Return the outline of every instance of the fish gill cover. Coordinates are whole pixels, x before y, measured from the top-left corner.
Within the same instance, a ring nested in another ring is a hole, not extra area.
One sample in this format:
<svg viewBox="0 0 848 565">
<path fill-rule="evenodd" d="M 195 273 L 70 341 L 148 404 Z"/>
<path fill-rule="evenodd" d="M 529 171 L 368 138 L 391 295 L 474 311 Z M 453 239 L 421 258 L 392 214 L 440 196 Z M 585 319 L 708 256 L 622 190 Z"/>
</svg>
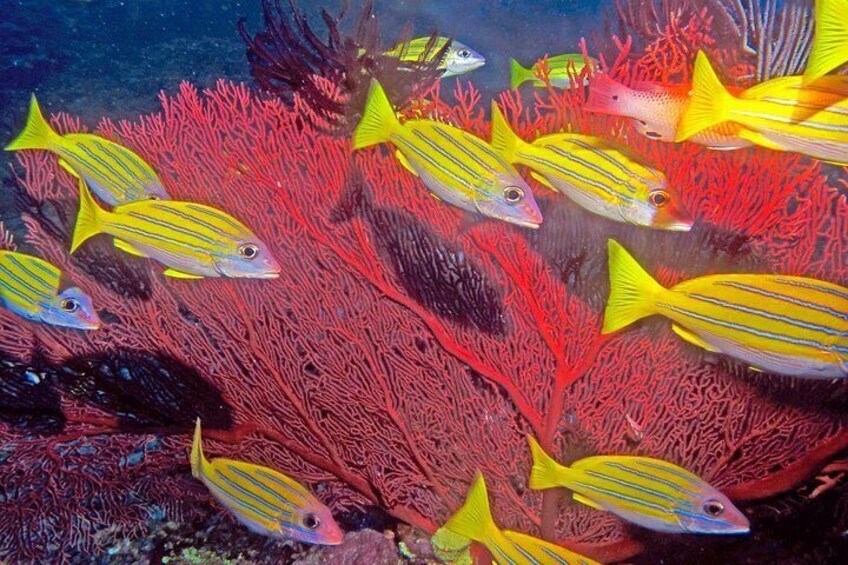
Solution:
<svg viewBox="0 0 848 565">
<path fill-rule="evenodd" d="M 798 274 L 846 284 L 848 213 L 845 180 L 829 181 L 822 164 L 804 157 L 755 149 L 731 153 L 708 152 L 697 146 L 652 143 L 610 119 L 584 114 L 582 91 L 541 90 L 529 105 L 512 92 L 498 98 L 514 128 L 523 136 L 566 128 L 622 141 L 669 176 L 698 222 L 688 235 L 633 229 L 588 215 L 561 197 L 537 188 L 547 219 L 537 234 L 494 221 L 466 227 L 460 213 L 429 197 L 393 157 L 376 149 L 350 157 L 349 141 L 329 136 L 302 118 L 314 110 L 296 94 L 284 102 L 223 80 L 204 93 L 185 83 L 175 95 L 161 95 L 162 111 L 130 122 L 101 121 L 97 132 L 132 148 L 156 169 L 173 197 L 210 204 L 247 218 L 285 268 L 273 281 L 208 280 L 191 283 L 166 280 L 140 259 L 116 253 L 109 257 L 120 270 L 103 272 L 68 254 L 67 220 L 74 217 L 76 182 L 45 153 L 18 152 L 26 234 L 18 244 L 50 261 L 90 292 L 106 325 L 98 332 L 80 333 L 26 323 L 1 310 L 0 439 L 5 479 L 0 504 L 4 527 L 0 556 L 13 562 L 68 562 L 102 552 L 122 536 L 140 536 L 153 516 L 184 521 L 208 511 L 208 495 L 190 476 L 187 457 L 194 417 L 203 417 L 207 449 L 278 468 L 310 484 L 337 514 L 378 505 L 392 516 L 431 533 L 460 505 L 477 467 L 486 475 L 497 521 L 503 527 L 542 535 L 603 561 L 634 555 L 650 538 L 604 513 L 528 489 L 528 432 L 563 463 L 594 453 L 641 454 L 665 459 L 693 471 L 736 500 L 763 498 L 792 488 L 848 444 L 848 419 L 843 386 L 757 374 L 724 361 L 716 363 L 654 322 L 614 337 L 600 335 L 603 303 L 607 294 L 606 239 L 620 240 L 664 284 L 728 270 Z M 711 11 L 683 20 L 673 11 L 658 37 L 611 43 L 608 72 L 620 79 L 684 80 L 698 47 L 714 48 Z M 405 111 L 436 116 L 485 136 L 485 108 L 472 85 L 459 83 L 450 102 L 432 92 L 413 101 Z M 362 212 L 339 215 L 340 203 L 349 202 L 354 168 L 362 174 Z M 443 276 L 462 276 L 478 289 L 453 295 Z M 59 132 L 82 130 L 72 117 L 57 114 L 51 121 Z M 441 262 L 430 269 L 416 261 Z"/>
</svg>

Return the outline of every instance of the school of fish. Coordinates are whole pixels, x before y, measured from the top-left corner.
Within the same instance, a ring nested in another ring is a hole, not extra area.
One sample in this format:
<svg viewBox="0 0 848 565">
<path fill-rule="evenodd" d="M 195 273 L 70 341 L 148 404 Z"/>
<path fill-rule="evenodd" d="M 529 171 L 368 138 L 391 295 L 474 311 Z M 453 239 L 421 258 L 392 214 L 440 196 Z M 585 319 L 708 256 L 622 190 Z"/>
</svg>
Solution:
<svg viewBox="0 0 848 565">
<path fill-rule="evenodd" d="M 363 115 L 352 136 L 352 151 L 388 144 L 401 167 L 416 177 L 430 194 L 450 206 L 522 228 L 538 229 L 544 221 L 530 185 L 515 166 L 522 166 L 541 185 L 568 198 L 587 213 L 640 228 L 687 232 L 695 222 L 666 176 L 607 140 L 577 133 L 557 133 L 527 140 L 517 135 L 494 102 L 490 142 L 449 124 L 426 119 L 400 120 L 381 84 L 372 80 Z M 848 165 L 848 77 L 829 74 L 848 60 L 848 0 L 816 0 L 813 52 L 804 75 L 774 78 L 745 90 L 725 87 L 705 54 L 698 52 L 691 84 L 621 83 L 600 70 L 598 61 L 575 53 L 542 58 L 528 68 L 511 60 L 511 87 L 590 88 L 584 110 L 628 118 L 640 134 L 662 143 L 690 141 L 715 150 L 737 150 L 754 145 L 777 151 L 795 152 L 835 164 Z M 787 275 L 731 273 L 698 277 L 667 288 L 658 283 L 622 245 L 608 241 L 610 290 L 601 333 L 618 332 L 646 317 L 658 315 L 671 321 L 670 330 L 690 345 L 735 359 L 757 371 L 808 378 L 830 379 L 848 377 L 848 289 L 827 281 Z M 69 250 L 71 254 L 97 234 L 110 235 L 117 251 L 151 259 L 164 267 L 163 276 L 181 280 L 227 277 L 273 280 L 282 271 L 270 247 L 246 225 L 226 212 L 202 203 L 172 200 L 157 172 L 133 150 L 94 134 L 58 134 L 50 125 L 33 95 L 25 128 L 5 150 L 44 150 L 57 156 L 59 165 L 77 179 L 79 210 Z M 698 476 L 668 461 L 643 456 L 600 454 L 562 466 L 534 438 L 528 436 L 529 483 L 530 489 L 566 489 L 576 502 L 646 529 L 675 534 L 745 534 L 750 527 L 748 518 L 727 497 Z M 192 475 L 205 485 L 214 499 L 250 530 L 273 538 L 328 545 L 342 544 L 344 534 L 327 506 L 297 480 L 269 467 L 234 459 L 205 458 L 198 418 L 189 457 Z M 499 527 L 493 518 L 484 476 L 477 472 L 464 503 L 433 537 L 433 548 L 449 563 L 466 559 L 472 542 L 480 543 L 501 565 L 594 564 L 593 560 L 551 542 Z M 90 296 L 65 278 L 59 268 L 40 258 L 0 248 L 0 302 L 25 321 L 94 332 L 103 325 Z M 459 76 L 485 65 L 484 56 L 448 37 L 424 37 L 402 42 L 382 54 L 405 63 L 436 60 L 443 77 Z"/>
</svg>

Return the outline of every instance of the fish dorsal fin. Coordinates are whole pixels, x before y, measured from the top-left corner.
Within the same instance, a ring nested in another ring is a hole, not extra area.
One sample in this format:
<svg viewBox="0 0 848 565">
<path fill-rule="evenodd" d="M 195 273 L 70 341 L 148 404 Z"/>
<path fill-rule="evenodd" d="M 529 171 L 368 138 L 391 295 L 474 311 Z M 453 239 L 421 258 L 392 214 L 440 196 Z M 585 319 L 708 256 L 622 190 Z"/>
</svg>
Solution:
<svg viewBox="0 0 848 565">
<path fill-rule="evenodd" d="M 535 172 L 530 172 L 530 176 L 538 182 L 543 185 L 554 190 L 556 190 L 552 183 L 545 178 L 545 177 L 540 174 Z"/>
<path fill-rule="evenodd" d="M 692 332 L 676 324 L 672 324 L 672 330 L 685 341 L 708 351 L 717 353 L 720 352 L 717 348 L 708 343 Z"/>
<path fill-rule="evenodd" d="M 584 496 L 577 493 L 573 493 L 572 496 L 573 500 L 577 502 L 599 510 L 605 510 L 605 509 L 593 501 L 589 499 Z"/>
<path fill-rule="evenodd" d="M 418 175 L 417 171 L 413 168 L 408 160 L 405 156 L 400 150 L 396 150 L 395 155 L 397 159 L 404 168 L 411 173 L 417 177 Z"/>
<path fill-rule="evenodd" d="M 129 254 L 141 257 L 146 257 L 146 255 L 142 252 L 125 241 L 118 239 L 114 239 L 113 243 L 115 248 L 119 249 Z"/>
<path fill-rule="evenodd" d="M 202 279 L 202 276 L 183 272 L 170 268 L 165 270 L 163 274 L 168 277 L 180 279 Z"/>
</svg>

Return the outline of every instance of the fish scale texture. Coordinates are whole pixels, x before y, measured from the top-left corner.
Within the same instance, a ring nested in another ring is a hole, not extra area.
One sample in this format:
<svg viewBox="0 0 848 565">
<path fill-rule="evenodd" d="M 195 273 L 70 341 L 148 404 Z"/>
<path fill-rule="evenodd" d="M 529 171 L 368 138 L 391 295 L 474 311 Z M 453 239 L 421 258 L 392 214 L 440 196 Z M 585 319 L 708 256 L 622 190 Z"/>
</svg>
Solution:
<svg viewBox="0 0 848 565">
<path fill-rule="evenodd" d="M 699 222 L 691 233 L 663 233 L 606 222 L 534 184 L 547 219 L 538 233 L 491 221 L 468 226 L 460 212 L 437 201 L 381 147 L 359 152 L 352 161 L 349 143 L 318 132 L 301 119 L 310 108 L 257 97 L 245 87 L 223 81 L 203 94 L 185 83 L 175 95 L 162 95 L 162 111 L 133 122 L 102 122 L 97 131 L 132 148 L 152 164 L 174 198 L 215 205 L 249 224 L 284 266 L 279 280 L 167 280 L 157 264 L 111 250 L 104 236 L 73 258 L 66 255 L 76 206 L 76 185 L 48 153 L 18 153 L 27 235 L 18 245 L 54 263 L 91 295 L 107 324 L 98 332 L 75 332 L 27 324 L 0 310 L 3 373 L 0 389 L 2 483 L 0 561 L 68 563 L 104 551 L 120 537 L 138 535 L 151 518 L 186 520 L 208 511 L 210 496 L 190 475 L 187 459 L 194 417 L 203 416 L 207 452 L 273 466 L 304 481 L 340 515 L 378 504 L 394 517 L 432 533 L 461 503 L 477 467 L 486 475 L 496 519 L 505 528 L 538 535 L 540 526 L 570 547 L 604 561 L 640 551 L 633 533 L 610 515 L 529 490 L 526 434 L 533 433 L 553 456 L 567 462 L 595 453 L 651 455 L 685 466 L 738 499 L 764 497 L 792 487 L 848 441 L 848 414 L 841 385 L 805 382 L 758 374 L 709 358 L 677 338 L 663 321 L 652 320 L 613 336 L 599 335 L 607 288 L 606 238 L 620 240 L 664 285 L 709 272 L 740 270 L 802 274 L 846 284 L 847 197 L 826 183 L 819 164 L 795 155 L 754 150 L 730 154 L 708 153 L 696 147 L 650 144 L 608 118 L 591 119 L 579 111 L 580 93 L 539 93 L 529 109 L 513 94 L 500 99 L 517 132 L 556 131 L 566 126 L 616 137 L 667 173 Z M 421 99 L 415 109 L 487 135 L 483 108 L 472 86 L 461 86 L 452 105 L 433 98 Z M 362 197 L 355 212 L 340 215 L 356 175 L 362 174 Z M 74 119 L 60 115 L 53 123 L 61 131 L 80 128 Z M 640 441 L 628 427 L 627 416 L 643 427 Z M 29 387 L 32 403 L 15 402 Z"/>
</svg>

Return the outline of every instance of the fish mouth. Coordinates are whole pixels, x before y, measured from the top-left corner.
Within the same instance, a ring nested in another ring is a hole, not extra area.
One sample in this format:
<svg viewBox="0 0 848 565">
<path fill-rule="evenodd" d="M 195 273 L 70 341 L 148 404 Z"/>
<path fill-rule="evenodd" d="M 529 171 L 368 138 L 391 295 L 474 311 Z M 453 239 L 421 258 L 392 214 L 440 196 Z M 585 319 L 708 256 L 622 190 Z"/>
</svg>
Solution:
<svg viewBox="0 0 848 565">
<path fill-rule="evenodd" d="M 669 231 L 682 232 L 687 232 L 691 231 L 693 224 L 692 222 L 674 222 L 667 225 L 663 228 Z"/>
<path fill-rule="evenodd" d="M 517 218 L 507 218 L 506 222 L 523 227 L 534 229 L 539 229 L 541 225 L 541 221 L 537 221 L 521 219 Z"/>
</svg>

